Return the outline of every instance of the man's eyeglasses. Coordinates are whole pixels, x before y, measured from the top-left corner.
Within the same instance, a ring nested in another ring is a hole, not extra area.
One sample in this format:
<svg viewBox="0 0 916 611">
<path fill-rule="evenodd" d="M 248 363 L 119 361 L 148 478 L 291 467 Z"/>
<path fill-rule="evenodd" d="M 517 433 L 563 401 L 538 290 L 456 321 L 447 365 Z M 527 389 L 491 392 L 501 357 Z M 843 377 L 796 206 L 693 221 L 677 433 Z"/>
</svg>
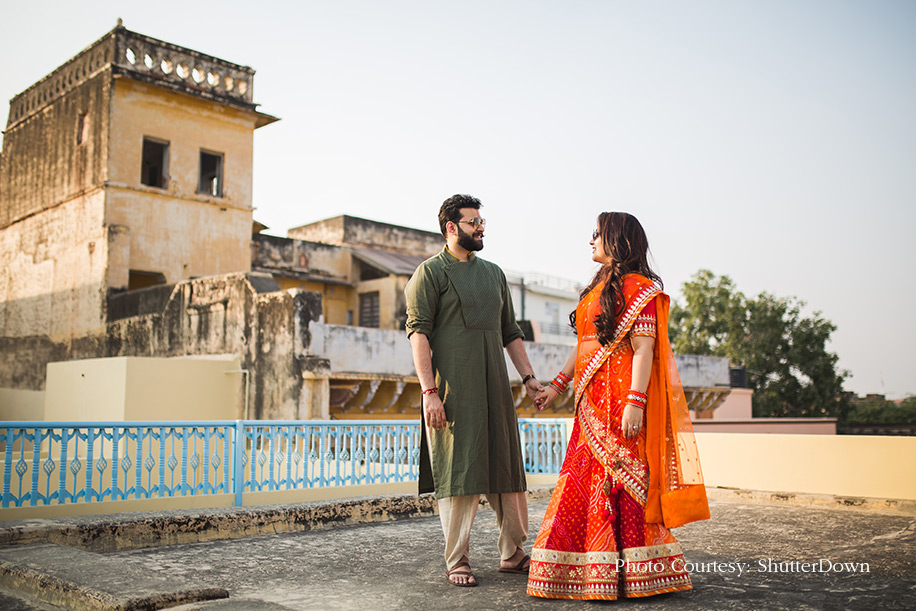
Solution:
<svg viewBox="0 0 916 611">
<path fill-rule="evenodd" d="M 593 231 L 592 235 L 592 239 L 593 241 L 598 239 L 600 236 L 600 234 L 598 230 L 597 229 Z"/>
<path fill-rule="evenodd" d="M 479 217 L 475 217 L 470 219 L 463 219 L 458 222 L 470 224 L 475 229 L 482 227 L 486 225 L 486 220 Z"/>
</svg>

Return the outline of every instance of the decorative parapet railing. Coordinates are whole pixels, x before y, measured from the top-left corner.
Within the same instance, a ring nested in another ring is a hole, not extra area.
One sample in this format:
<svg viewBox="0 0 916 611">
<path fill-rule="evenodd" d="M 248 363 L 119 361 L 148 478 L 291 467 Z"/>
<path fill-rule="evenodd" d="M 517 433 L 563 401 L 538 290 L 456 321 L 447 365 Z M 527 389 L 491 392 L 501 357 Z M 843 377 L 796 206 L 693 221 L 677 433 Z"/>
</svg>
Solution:
<svg viewBox="0 0 916 611">
<path fill-rule="evenodd" d="M 253 77 L 255 72 L 252 68 L 236 64 L 190 49 L 127 30 L 123 28 L 116 28 L 114 64 L 134 75 L 151 77 L 154 81 L 206 96 L 215 96 L 229 102 L 241 103 L 246 106 L 253 106 Z"/>
<path fill-rule="evenodd" d="M 131 77 L 222 102 L 241 106 L 253 110 L 256 106 L 253 102 L 253 69 L 131 31 L 119 25 L 97 41 L 11 100 L 7 128 L 14 126 L 62 95 L 70 91 L 109 66 Z"/>
<path fill-rule="evenodd" d="M 420 429 L 418 421 L 210 421 L 184 422 L 0 422 L 0 454 L 3 458 L 2 507 L 31 507 L 110 501 L 233 494 L 236 506 L 242 506 L 244 493 L 417 481 L 418 476 Z M 521 419 L 519 428 L 527 473 L 559 473 L 566 446 L 566 421 L 562 419 Z"/>
</svg>

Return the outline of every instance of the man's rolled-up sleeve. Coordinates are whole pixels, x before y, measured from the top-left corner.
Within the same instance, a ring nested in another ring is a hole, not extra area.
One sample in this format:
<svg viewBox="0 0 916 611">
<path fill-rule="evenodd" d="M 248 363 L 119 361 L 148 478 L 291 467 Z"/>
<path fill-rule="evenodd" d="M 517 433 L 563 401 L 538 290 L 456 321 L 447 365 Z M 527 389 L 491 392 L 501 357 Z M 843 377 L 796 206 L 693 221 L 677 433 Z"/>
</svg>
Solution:
<svg viewBox="0 0 916 611">
<path fill-rule="evenodd" d="M 406 286 L 405 291 L 407 316 L 406 329 L 408 338 L 414 333 L 420 333 L 429 337 L 432 332 L 439 300 L 439 288 L 434 274 L 426 264 L 420 264 Z"/>
</svg>

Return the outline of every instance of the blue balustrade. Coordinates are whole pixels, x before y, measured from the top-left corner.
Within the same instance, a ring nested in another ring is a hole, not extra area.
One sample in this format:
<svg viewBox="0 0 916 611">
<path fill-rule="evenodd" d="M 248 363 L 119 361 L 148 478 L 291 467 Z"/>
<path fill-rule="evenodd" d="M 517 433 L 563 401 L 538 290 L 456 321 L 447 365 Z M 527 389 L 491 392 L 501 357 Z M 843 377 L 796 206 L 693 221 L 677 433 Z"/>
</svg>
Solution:
<svg viewBox="0 0 916 611">
<path fill-rule="evenodd" d="M 236 505 L 242 506 L 243 493 L 417 481 L 420 451 L 420 426 L 416 420 L 335 421 L 74 422 L 0 422 L 0 454 L 3 458 L 2 507 L 42 506 L 120 500 L 234 494 Z M 564 419 L 520 419 L 519 428 L 527 473 L 559 473 L 566 448 L 566 424 Z"/>
</svg>

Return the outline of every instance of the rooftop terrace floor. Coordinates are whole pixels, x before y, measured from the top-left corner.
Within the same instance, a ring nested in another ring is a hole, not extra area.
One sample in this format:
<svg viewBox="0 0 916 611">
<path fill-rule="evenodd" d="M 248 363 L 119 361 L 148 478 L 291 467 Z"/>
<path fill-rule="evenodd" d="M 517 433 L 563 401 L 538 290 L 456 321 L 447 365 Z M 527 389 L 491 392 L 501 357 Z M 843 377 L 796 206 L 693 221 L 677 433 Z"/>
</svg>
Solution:
<svg viewBox="0 0 916 611">
<path fill-rule="evenodd" d="M 916 608 L 916 515 L 756 503 L 735 499 L 711 501 L 712 519 L 675 529 L 688 561 L 703 568 L 692 572 L 694 590 L 649 598 L 602 603 L 537 599 L 525 595 L 525 577 L 497 572 L 496 529 L 491 510 L 481 507 L 472 536 L 471 563 L 481 585 L 476 588 L 456 588 L 445 581 L 442 554 L 442 535 L 438 517 L 423 517 L 299 532 L 119 551 L 102 555 L 130 573 L 191 580 L 199 586 L 225 588 L 229 599 L 185 604 L 172 608 L 180 610 L 260 609 L 321 610 L 352 609 L 542 609 L 552 611 L 619 607 L 629 609 L 785 609 Z M 0 595 L 0 608 L 27 611 L 59 608 L 20 599 L 8 592 Z M 531 544 L 547 507 L 543 495 L 530 504 Z M 804 572 L 802 563 L 821 564 L 821 558 L 835 567 L 828 572 Z M 8 561 L 11 548 L 0 549 L 0 561 Z M 94 579 L 87 565 L 85 582 Z M 854 563 L 858 570 L 839 565 Z"/>
</svg>

